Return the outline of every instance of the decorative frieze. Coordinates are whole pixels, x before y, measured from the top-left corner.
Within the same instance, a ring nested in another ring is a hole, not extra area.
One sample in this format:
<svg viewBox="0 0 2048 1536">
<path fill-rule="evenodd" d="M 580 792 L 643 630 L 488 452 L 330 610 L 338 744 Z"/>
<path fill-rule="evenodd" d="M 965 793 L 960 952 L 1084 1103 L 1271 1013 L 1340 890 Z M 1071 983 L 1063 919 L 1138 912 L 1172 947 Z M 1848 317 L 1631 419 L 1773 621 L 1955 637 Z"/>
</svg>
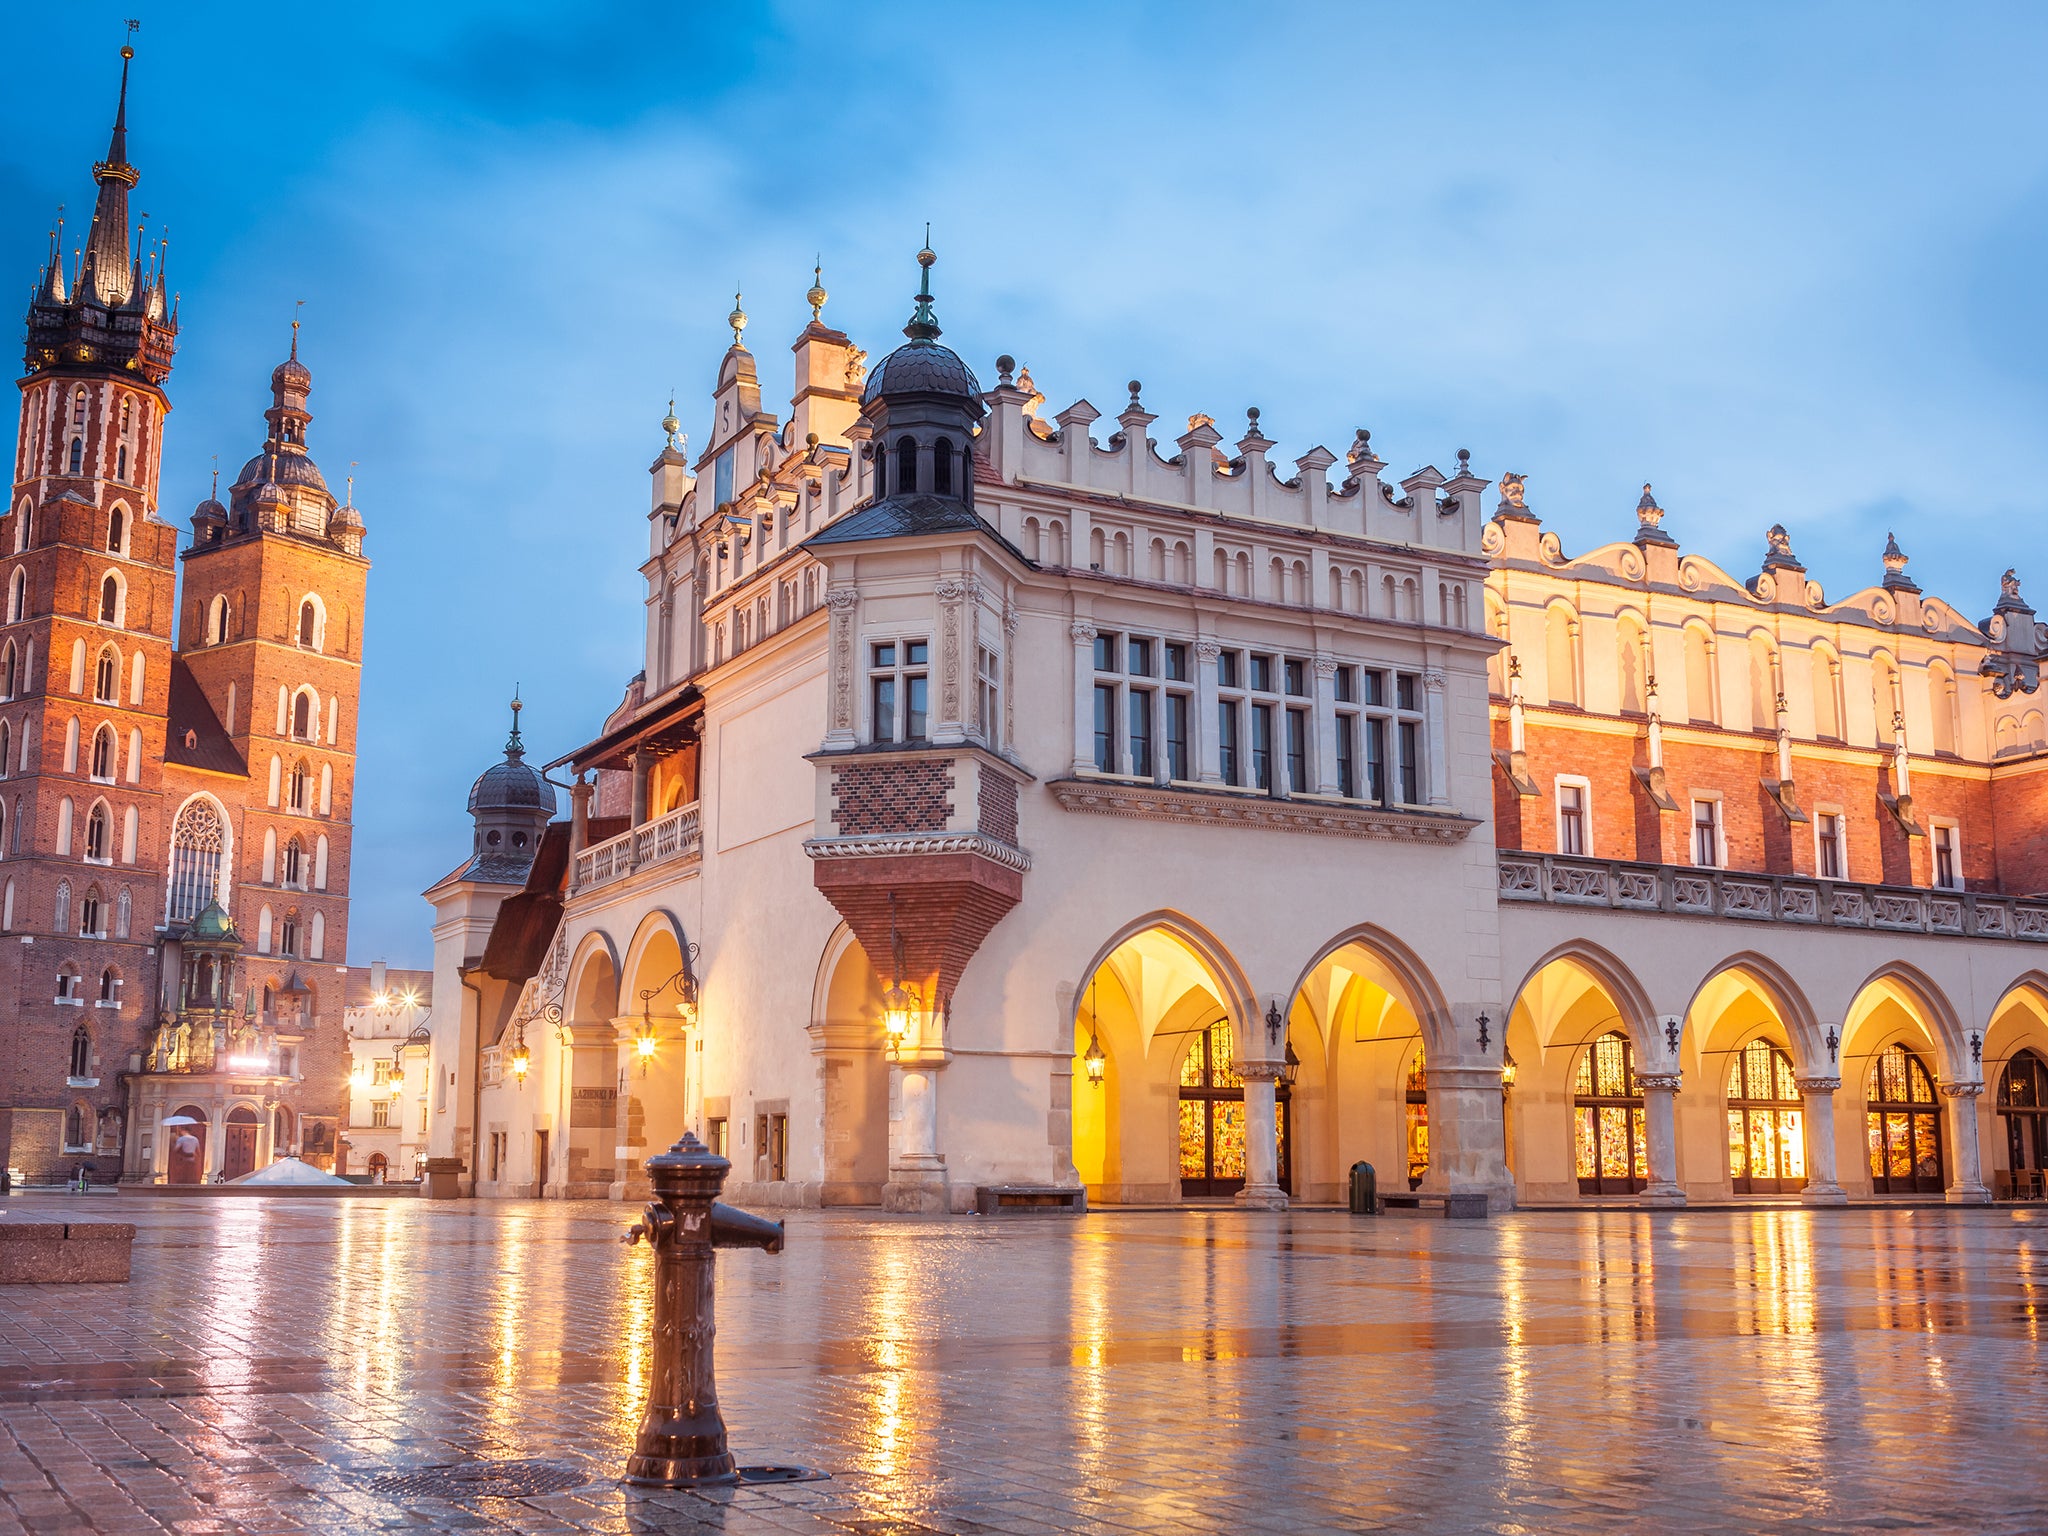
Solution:
<svg viewBox="0 0 2048 1536">
<path fill-rule="evenodd" d="M 1062 809 L 1144 820 L 1193 824 L 1259 827 L 1274 830 L 1430 844 L 1462 842 L 1479 823 L 1476 819 L 1454 814 L 1322 802 L 1303 798 L 1288 799 L 1128 783 L 1110 779 L 1074 778 L 1053 781 L 1047 786 Z"/>
</svg>

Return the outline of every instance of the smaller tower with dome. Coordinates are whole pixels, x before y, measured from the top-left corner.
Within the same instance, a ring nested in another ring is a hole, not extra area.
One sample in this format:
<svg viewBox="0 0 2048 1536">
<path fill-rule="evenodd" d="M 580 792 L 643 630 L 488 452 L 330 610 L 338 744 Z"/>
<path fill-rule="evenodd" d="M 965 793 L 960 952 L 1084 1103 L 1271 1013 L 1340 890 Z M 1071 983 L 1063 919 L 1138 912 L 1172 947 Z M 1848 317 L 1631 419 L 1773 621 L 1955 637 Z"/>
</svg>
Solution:
<svg viewBox="0 0 2048 1536">
<path fill-rule="evenodd" d="M 539 770 L 526 762 L 519 724 L 522 702 L 515 696 L 511 703 L 512 727 L 504 748 L 504 759 L 485 770 L 472 784 L 467 805 L 474 822 L 472 859 L 459 878 L 505 883 L 523 883 L 557 803 L 554 787 Z"/>
</svg>

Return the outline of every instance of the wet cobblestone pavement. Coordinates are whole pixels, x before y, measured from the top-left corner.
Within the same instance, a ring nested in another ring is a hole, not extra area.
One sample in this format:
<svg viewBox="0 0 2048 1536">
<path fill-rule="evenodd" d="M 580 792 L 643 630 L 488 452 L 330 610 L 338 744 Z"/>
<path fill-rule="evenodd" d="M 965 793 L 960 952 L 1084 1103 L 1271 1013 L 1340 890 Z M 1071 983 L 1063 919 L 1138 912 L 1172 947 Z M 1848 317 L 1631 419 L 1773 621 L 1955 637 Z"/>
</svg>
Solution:
<svg viewBox="0 0 2048 1536">
<path fill-rule="evenodd" d="M 946 1533 L 1086 1531 L 2048 1531 L 2048 1383 L 2039 1346 L 2048 1213 L 2030 1209 L 1528 1213 L 1481 1223 L 1205 1210 L 950 1222 L 797 1212 L 785 1255 L 732 1251 L 719 1258 L 720 1392 L 739 1459 L 822 1467 L 830 1481 L 701 1493 L 638 1492 L 617 1485 L 644 1397 L 650 1261 L 616 1240 L 633 1213 L 608 1204 L 193 1201 L 17 1197 L 10 1208 L 139 1221 L 133 1284 L 0 1290 L 0 1532 L 338 1533 L 360 1531 Z"/>
</svg>

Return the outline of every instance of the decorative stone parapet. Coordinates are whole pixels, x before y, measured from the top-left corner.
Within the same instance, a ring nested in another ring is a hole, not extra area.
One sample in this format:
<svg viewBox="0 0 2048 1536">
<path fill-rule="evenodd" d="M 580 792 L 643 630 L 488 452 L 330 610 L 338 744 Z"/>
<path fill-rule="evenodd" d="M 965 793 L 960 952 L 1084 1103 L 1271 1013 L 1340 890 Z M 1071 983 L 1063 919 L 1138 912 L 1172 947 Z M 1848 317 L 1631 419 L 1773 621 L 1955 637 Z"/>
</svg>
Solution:
<svg viewBox="0 0 2048 1536">
<path fill-rule="evenodd" d="M 1866 885 L 1813 878 L 1504 851 L 1497 855 L 1499 897 L 1506 902 L 1534 902 L 1829 927 L 1970 937 L 2048 941 L 2048 902 L 1948 890 Z"/>
</svg>

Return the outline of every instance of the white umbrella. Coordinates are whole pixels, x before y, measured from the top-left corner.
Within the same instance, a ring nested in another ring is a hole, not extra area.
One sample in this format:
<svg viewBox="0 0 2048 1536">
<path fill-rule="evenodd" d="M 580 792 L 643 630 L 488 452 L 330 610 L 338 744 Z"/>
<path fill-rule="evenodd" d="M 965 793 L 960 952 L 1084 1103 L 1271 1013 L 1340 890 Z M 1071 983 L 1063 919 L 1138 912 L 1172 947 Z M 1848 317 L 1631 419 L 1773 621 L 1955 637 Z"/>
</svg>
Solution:
<svg viewBox="0 0 2048 1536">
<path fill-rule="evenodd" d="M 164 1126 L 178 1126 L 199 1125 L 205 1122 L 192 1117 L 180 1115 L 174 1115 L 163 1120 L 159 1123 Z"/>
</svg>

